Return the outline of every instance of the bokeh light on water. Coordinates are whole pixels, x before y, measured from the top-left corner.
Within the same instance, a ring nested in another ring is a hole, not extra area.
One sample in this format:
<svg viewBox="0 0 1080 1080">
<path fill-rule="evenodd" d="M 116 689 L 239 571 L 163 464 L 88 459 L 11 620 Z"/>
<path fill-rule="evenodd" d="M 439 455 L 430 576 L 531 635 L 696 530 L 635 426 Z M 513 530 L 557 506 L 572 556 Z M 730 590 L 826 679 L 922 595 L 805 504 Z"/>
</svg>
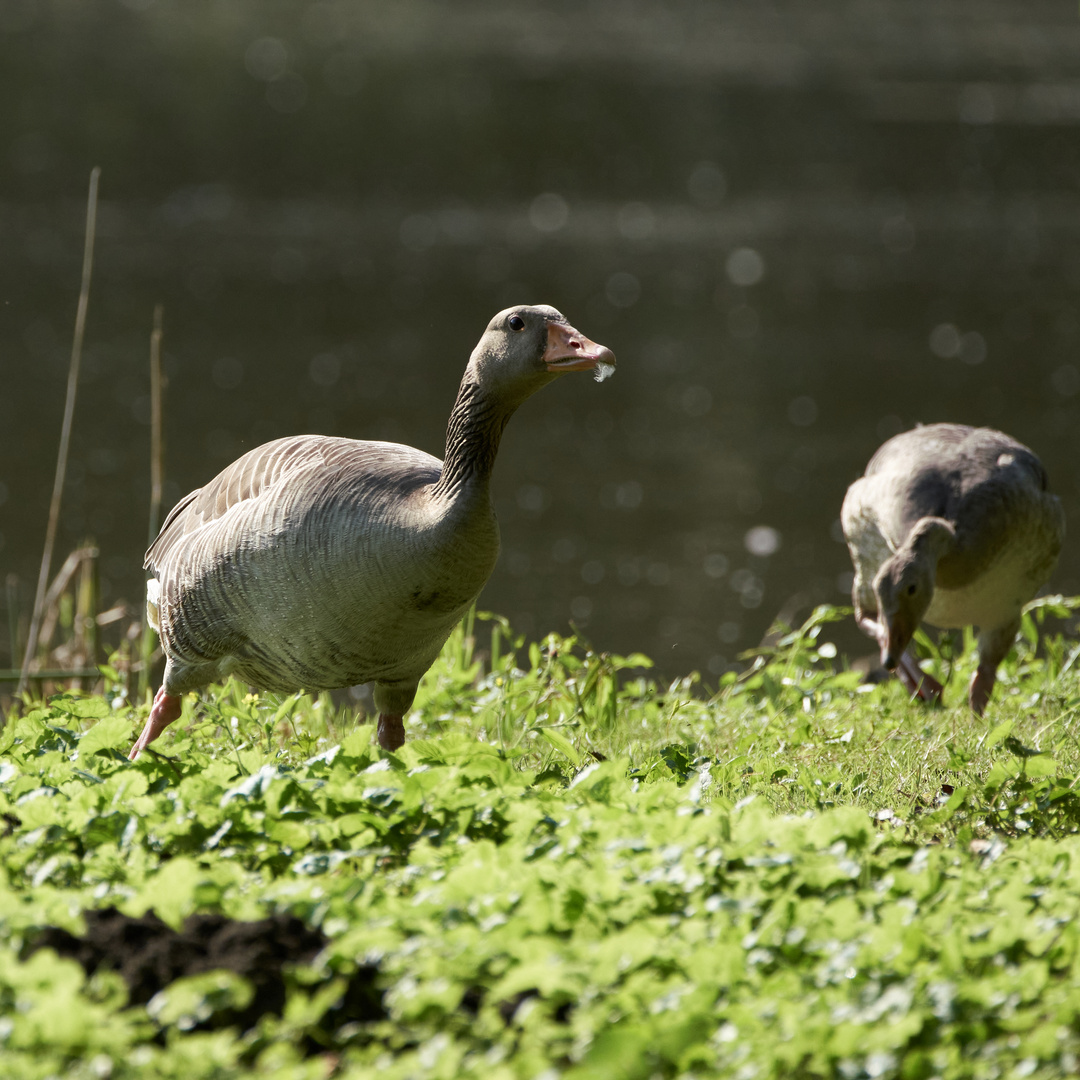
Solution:
<svg viewBox="0 0 1080 1080">
<path fill-rule="evenodd" d="M 321 3 L 205 9 L 166 0 L 69 3 L 0 4 L 0 88 L 18 105 L 0 123 L 0 573 L 16 573 L 27 604 L 44 531 L 82 248 L 82 200 L 90 165 L 104 167 L 97 264 L 60 548 L 92 535 L 101 546 L 107 599 L 139 600 L 148 490 L 148 337 L 153 304 L 165 303 L 168 499 L 175 499 L 261 440 L 307 431 L 404 441 L 439 454 L 448 410 L 468 354 L 492 313 L 514 302 L 553 302 L 582 332 L 614 349 L 620 366 L 610 382 L 566 378 L 526 404 L 507 430 L 494 481 L 505 551 L 482 601 L 532 636 L 574 623 L 603 648 L 652 653 L 667 676 L 697 668 L 713 680 L 779 616 L 796 621 L 817 601 L 846 602 L 851 570 L 836 524 L 844 491 L 882 440 L 918 421 L 952 420 L 1001 426 L 1040 452 L 1073 521 L 1080 485 L 1075 439 L 1080 403 L 1080 141 L 1080 35 L 1075 12 L 1052 5 L 823 4 L 776 7 L 735 3 L 542 5 Z M 1069 545 L 1053 586 L 1080 591 L 1080 559 Z M 840 648 L 870 651 L 850 626 Z"/>
</svg>

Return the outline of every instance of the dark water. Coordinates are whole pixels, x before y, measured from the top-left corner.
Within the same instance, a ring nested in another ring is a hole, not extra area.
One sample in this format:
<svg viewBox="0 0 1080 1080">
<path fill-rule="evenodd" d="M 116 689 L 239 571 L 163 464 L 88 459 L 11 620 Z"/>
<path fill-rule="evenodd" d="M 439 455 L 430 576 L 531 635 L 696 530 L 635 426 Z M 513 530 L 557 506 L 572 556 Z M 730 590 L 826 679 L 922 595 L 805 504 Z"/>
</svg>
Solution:
<svg viewBox="0 0 1080 1080">
<path fill-rule="evenodd" d="M 238 4 L 7 2 L 0 15 L 0 255 L 0 574 L 18 574 L 21 604 L 28 608 L 43 538 L 78 284 L 87 173 L 102 165 L 101 210 L 87 343 L 58 556 L 91 535 L 100 543 L 106 600 L 140 601 L 148 499 L 148 342 L 153 304 L 165 304 L 167 503 L 202 483 L 245 449 L 280 435 L 310 431 L 403 441 L 437 454 L 462 367 L 491 314 L 513 302 L 548 302 L 619 357 L 617 376 L 602 385 L 569 376 L 525 404 L 507 431 L 494 480 L 505 551 L 481 601 L 533 637 L 575 621 L 600 648 L 651 653 L 666 675 L 721 671 L 781 613 L 799 619 L 816 601 L 846 602 L 849 564 L 835 527 L 844 491 L 882 439 L 918 421 L 951 420 L 1002 427 L 1041 454 L 1074 525 L 1080 490 L 1076 429 L 1080 414 L 1080 25 L 1075 8 L 1050 3 L 463 3 Z M 1080 592 L 1080 557 L 1069 543 L 1052 587 Z M 866 650 L 851 627 L 837 638 L 846 649 Z M 0 617 L 0 667 L 7 659 L 7 617 Z"/>
</svg>

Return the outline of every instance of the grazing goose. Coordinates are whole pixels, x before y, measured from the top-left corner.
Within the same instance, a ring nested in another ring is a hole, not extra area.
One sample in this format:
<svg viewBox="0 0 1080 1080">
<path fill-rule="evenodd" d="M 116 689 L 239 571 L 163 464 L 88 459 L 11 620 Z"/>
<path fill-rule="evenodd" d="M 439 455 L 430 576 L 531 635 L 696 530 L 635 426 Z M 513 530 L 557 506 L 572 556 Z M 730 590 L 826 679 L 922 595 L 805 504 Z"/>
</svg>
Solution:
<svg viewBox="0 0 1080 1080">
<path fill-rule="evenodd" d="M 145 726 L 129 756 L 133 760 L 181 713 L 181 695 L 230 674 L 268 691 L 324 690 L 374 681 L 380 746 L 393 750 L 404 743 L 403 715 L 412 703 L 420 679 L 493 571 L 499 549 L 499 531 L 489 492 L 490 475 L 504 426 L 524 399 L 566 372 L 596 369 L 598 381 L 614 370 L 614 354 L 578 333 L 557 310 L 547 306 L 518 306 L 496 314 L 470 357 L 448 424 L 444 462 L 408 445 L 310 435 L 279 439 L 250 451 L 175 506 L 147 554 L 149 620 L 159 633 L 168 664 Z"/>
<path fill-rule="evenodd" d="M 909 690 L 924 698 L 939 696 L 942 685 L 921 671 L 907 648 L 921 620 L 943 629 L 977 625 L 979 662 L 969 687 L 970 708 L 981 715 L 992 692 L 998 666 L 1016 638 L 1023 606 L 1034 597 L 1055 567 L 1064 537 L 1064 514 L 1058 498 L 1048 493 L 1046 472 L 1036 454 L 1009 436 L 991 429 L 944 423 L 917 427 L 888 440 L 873 456 L 864 475 L 848 488 L 840 519 L 854 565 L 853 601 L 859 626 L 880 644 L 882 665 L 897 672 Z"/>
</svg>

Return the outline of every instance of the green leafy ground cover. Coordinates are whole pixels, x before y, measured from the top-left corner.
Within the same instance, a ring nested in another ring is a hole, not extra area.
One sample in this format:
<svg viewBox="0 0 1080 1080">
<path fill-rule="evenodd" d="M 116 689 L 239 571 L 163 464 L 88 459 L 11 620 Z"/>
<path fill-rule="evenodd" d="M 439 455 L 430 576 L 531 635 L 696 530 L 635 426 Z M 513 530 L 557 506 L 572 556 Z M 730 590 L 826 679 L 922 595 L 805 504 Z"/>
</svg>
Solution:
<svg viewBox="0 0 1080 1080">
<path fill-rule="evenodd" d="M 946 709 L 908 702 L 896 681 L 870 687 L 836 665 L 827 609 L 712 693 L 690 679 L 663 687 L 635 674 L 643 659 L 600 656 L 569 639 L 507 649 L 508 629 L 496 623 L 492 655 L 475 660 L 468 625 L 454 637 L 421 688 L 403 749 L 387 755 L 325 699 L 254 697 L 233 684 L 186 703 L 183 719 L 134 765 L 124 756 L 146 712 L 107 698 L 62 695 L 10 721 L 0 734 L 0 1072 L 6 1080 L 54 1077 L 540 1078 L 1045 1077 L 1075 1074 L 1080 1060 L 1080 796 L 1078 643 L 1047 627 L 1077 606 L 1057 599 L 1031 613 L 984 720 L 961 707 L 972 650 L 952 654 L 922 638 L 927 666 L 948 683 Z M 246 1031 L 213 1023 L 251 998 L 244 979 L 215 972 L 177 980 L 143 1005 L 131 1005 L 122 978 L 28 946 L 46 925 L 82 933 L 84 910 L 114 906 L 133 916 L 152 910 L 175 928 L 196 911 L 249 920 L 294 913 L 329 939 L 313 965 L 286 970 L 287 1006 Z M 350 977 L 370 968 L 380 1015 L 357 1020 L 342 1005 Z"/>
</svg>

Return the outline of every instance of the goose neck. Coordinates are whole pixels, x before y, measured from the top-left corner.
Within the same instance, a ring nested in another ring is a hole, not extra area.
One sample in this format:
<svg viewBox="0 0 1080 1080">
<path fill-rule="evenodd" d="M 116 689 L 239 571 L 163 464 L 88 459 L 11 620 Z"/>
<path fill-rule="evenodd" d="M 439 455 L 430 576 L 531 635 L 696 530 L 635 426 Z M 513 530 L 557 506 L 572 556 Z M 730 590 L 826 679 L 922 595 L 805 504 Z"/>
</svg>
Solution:
<svg viewBox="0 0 1080 1080">
<path fill-rule="evenodd" d="M 951 522 L 939 517 L 928 516 L 919 520 L 912 530 L 905 545 L 915 558 L 934 569 L 939 560 L 954 552 L 956 545 L 956 531 Z"/>
<path fill-rule="evenodd" d="M 442 476 L 437 486 L 441 494 L 450 494 L 465 486 L 479 484 L 485 486 L 490 476 L 503 431 L 514 409 L 507 406 L 476 381 L 467 377 L 462 383 L 448 424 Z"/>
</svg>

